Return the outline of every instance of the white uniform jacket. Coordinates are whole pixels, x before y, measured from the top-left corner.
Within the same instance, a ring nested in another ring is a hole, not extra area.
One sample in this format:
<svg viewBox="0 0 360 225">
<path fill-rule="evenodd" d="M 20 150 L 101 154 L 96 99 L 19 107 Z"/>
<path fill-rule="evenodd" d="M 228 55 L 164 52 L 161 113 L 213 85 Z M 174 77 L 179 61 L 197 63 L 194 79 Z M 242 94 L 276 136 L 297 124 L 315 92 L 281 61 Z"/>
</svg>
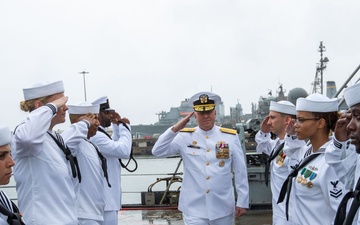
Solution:
<svg viewBox="0 0 360 225">
<path fill-rule="evenodd" d="M 64 140 L 67 144 L 73 155 L 77 157 L 78 162 L 80 169 L 82 178 L 76 189 L 77 212 L 79 220 L 86 219 L 90 220 L 103 221 L 104 210 L 105 206 L 104 179 L 104 174 L 101 166 L 101 162 L 94 146 L 86 139 L 88 130 L 87 125 L 83 122 L 79 122 L 77 127 L 73 124 L 65 131 L 61 134 Z M 70 143 L 67 141 L 72 139 L 77 140 L 81 143 Z"/>
<path fill-rule="evenodd" d="M 207 218 L 212 220 L 231 215 L 235 210 L 235 205 L 244 208 L 249 208 L 249 196 L 248 187 L 247 170 L 244 158 L 244 154 L 239 141 L 238 135 L 221 132 L 219 126 L 214 126 L 210 131 L 204 131 L 197 127 L 191 132 L 182 132 L 174 133 L 170 128 L 161 135 L 155 144 L 152 150 L 153 155 L 159 157 L 163 157 L 177 154 L 181 154 L 184 165 L 184 178 L 182 184 L 178 209 L 185 214 L 202 218 Z M 217 158 L 216 153 L 222 146 L 230 150 L 229 158 Z M 234 188 L 232 180 L 233 176 L 232 172 L 234 172 L 235 184 L 235 189 L 237 193 L 237 203 L 235 204 Z"/>
<path fill-rule="evenodd" d="M 354 189 L 359 178 L 360 174 L 360 155 L 356 153 L 355 146 L 348 141 L 342 142 L 337 141 L 334 137 L 333 141 L 326 150 L 325 155 L 325 159 L 328 164 L 333 167 L 336 173 L 340 180 L 345 184 L 347 189 Z M 357 213 L 354 218 L 353 223 L 354 224 L 360 225 L 359 213 Z M 348 210 L 350 207 L 352 201 L 349 201 Z"/>
<path fill-rule="evenodd" d="M 14 175 L 18 197 L 18 205 L 27 224 L 46 225 L 46 224 L 59 225 L 77 225 L 78 221 L 77 216 L 74 186 L 69 164 L 67 161 L 63 152 L 58 146 L 47 132 L 50 126 L 50 123 L 54 113 L 48 106 L 43 106 L 29 113 L 25 122 L 19 125 L 16 129 L 12 139 L 11 150 L 13 158 L 15 162 L 14 171 Z"/>
<path fill-rule="evenodd" d="M 347 192 L 343 183 L 339 179 L 336 174 L 334 168 L 328 165 L 325 160 L 325 150 L 332 141 L 330 140 L 322 146 L 320 148 L 316 153 L 312 153 L 312 145 L 302 147 L 299 151 L 295 152 L 291 157 L 301 160 L 307 157 L 311 154 L 319 154 L 319 156 L 309 162 L 306 166 L 299 170 L 297 177 L 293 178 L 290 202 L 294 201 L 291 205 L 293 209 L 289 212 L 295 214 L 296 221 L 293 221 L 297 224 L 308 225 L 316 225 L 333 224 L 338 206 L 344 196 Z"/>
<path fill-rule="evenodd" d="M 108 174 L 109 178 L 109 182 L 111 185 L 111 189 L 107 184 L 106 180 L 104 179 L 105 200 L 106 204 L 105 207 L 105 211 L 116 211 L 121 209 L 121 166 L 119 162 L 119 158 L 124 159 L 129 158 L 131 152 L 132 142 L 132 136 L 130 131 L 125 128 L 122 124 L 118 125 L 112 124 L 112 130 L 113 132 L 111 140 L 107 135 L 99 131 L 97 131 L 96 135 L 90 138 L 90 141 L 97 145 L 100 151 L 104 156 L 107 160 Z"/>
<path fill-rule="evenodd" d="M 280 217 L 284 223 L 287 224 L 286 220 L 285 207 L 285 202 L 277 204 L 281 188 L 284 182 L 292 169 L 291 167 L 295 166 L 298 162 L 298 161 L 286 156 L 282 149 L 276 158 L 271 161 L 270 166 L 271 177 L 270 181 L 272 194 L 272 203 L 273 219 L 279 221 Z M 285 141 L 278 138 L 274 139 L 276 140 L 271 139 L 270 133 L 264 133 L 260 131 L 255 135 L 255 140 L 257 143 L 256 151 L 259 153 L 263 153 L 270 156 L 275 149 Z M 300 140 L 296 139 L 298 145 L 306 145 L 305 141 Z"/>
</svg>

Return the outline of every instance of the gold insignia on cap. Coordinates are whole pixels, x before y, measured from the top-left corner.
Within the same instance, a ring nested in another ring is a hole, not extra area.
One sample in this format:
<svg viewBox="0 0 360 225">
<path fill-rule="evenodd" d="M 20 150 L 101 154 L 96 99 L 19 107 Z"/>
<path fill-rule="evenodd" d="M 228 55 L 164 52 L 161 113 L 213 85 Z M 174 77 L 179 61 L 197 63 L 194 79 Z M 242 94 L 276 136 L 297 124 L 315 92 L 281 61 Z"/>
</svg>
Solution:
<svg viewBox="0 0 360 225">
<path fill-rule="evenodd" d="M 202 104 L 209 102 L 208 101 L 209 96 L 205 94 L 201 95 L 200 95 L 199 99 Z"/>
<path fill-rule="evenodd" d="M 195 141 L 193 141 L 192 144 L 195 145 L 198 143 Z"/>
<path fill-rule="evenodd" d="M 205 94 L 201 94 L 198 100 L 194 101 L 194 105 L 193 108 L 194 110 L 199 112 L 210 111 L 214 109 L 215 107 L 215 103 L 213 99 L 210 99 L 209 95 Z"/>
</svg>

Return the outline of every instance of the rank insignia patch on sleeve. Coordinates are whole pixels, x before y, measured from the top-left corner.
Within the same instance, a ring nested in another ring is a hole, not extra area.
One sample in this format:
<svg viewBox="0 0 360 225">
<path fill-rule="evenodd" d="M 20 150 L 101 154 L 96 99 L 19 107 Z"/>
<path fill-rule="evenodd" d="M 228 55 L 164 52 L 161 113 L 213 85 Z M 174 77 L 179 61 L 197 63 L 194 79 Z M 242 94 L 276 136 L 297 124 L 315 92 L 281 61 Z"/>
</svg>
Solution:
<svg viewBox="0 0 360 225">
<path fill-rule="evenodd" d="M 329 192 L 330 196 L 337 199 L 338 198 L 341 196 L 342 196 L 343 192 L 342 187 L 342 183 L 339 183 L 339 180 L 335 180 L 337 181 L 330 181 L 329 188 Z"/>
</svg>

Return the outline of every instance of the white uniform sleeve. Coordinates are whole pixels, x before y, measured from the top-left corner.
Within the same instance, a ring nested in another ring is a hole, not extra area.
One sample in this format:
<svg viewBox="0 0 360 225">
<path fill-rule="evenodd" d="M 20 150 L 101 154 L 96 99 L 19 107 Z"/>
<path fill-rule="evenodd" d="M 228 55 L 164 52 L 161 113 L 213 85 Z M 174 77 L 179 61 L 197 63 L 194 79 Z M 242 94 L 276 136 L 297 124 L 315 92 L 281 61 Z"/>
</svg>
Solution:
<svg viewBox="0 0 360 225">
<path fill-rule="evenodd" d="M 171 129 L 173 127 L 170 127 L 162 134 L 159 137 L 152 149 L 152 153 L 154 156 L 161 157 L 165 157 L 167 156 L 179 154 L 181 149 L 180 145 L 177 144 L 174 140 L 177 136 L 179 132 L 178 133 L 174 133 Z"/>
<path fill-rule="evenodd" d="M 235 186 L 237 194 L 237 199 L 236 206 L 243 208 L 249 208 L 249 186 L 247 173 L 247 169 L 244 156 L 244 153 L 241 147 L 240 142 L 237 135 L 235 135 L 234 138 L 235 149 L 233 152 L 233 168 L 235 179 Z"/>
<path fill-rule="evenodd" d="M 295 136 L 285 135 L 285 145 L 283 150 L 287 157 L 289 157 L 293 159 L 297 159 L 299 158 L 298 152 L 299 154 L 299 150 L 306 146 L 306 142 L 304 140 L 300 140 Z M 304 157 L 299 157 L 301 158 L 303 158 Z"/>
<path fill-rule="evenodd" d="M 93 143 L 97 145 L 101 153 L 106 157 L 110 157 L 124 159 L 129 158 L 131 152 L 132 142 L 132 136 L 130 131 L 126 129 L 123 125 L 118 125 L 119 131 L 119 137 L 116 141 L 111 139 L 106 135 L 99 131 L 97 131 L 96 135 L 89 139 L 93 142 Z"/>
<path fill-rule="evenodd" d="M 43 143 L 44 137 L 49 129 L 54 113 L 50 107 L 46 106 L 43 106 L 29 113 L 24 123 L 15 128 L 15 132 L 13 136 L 13 140 L 17 147 L 15 150 L 17 155 L 26 156 L 32 155 L 36 153 L 43 148 L 38 148 L 33 146 L 41 146 Z"/>
<path fill-rule="evenodd" d="M 88 128 L 86 122 L 82 121 L 79 121 L 79 122 L 71 124 L 69 128 L 61 133 L 62 138 L 63 138 L 65 143 L 69 148 L 72 154 L 72 155 L 76 156 L 79 154 L 80 148 L 78 147 L 81 141 L 85 138 L 87 138 Z"/>
<path fill-rule="evenodd" d="M 334 168 L 335 172 L 340 180 L 342 182 L 345 184 L 346 188 L 350 189 L 354 186 L 355 172 L 357 163 L 358 155 L 355 150 L 355 145 L 349 145 L 345 142 L 339 142 L 334 138 L 330 145 L 326 148 L 325 155 L 325 160 L 330 166 Z"/>
<path fill-rule="evenodd" d="M 260 130 L 260 131 L 257 132 L 255 136 L 255 140 L 257 144 L 256 148 L 256 152 L 259 153 L 264 153 L 268 155 L 270 155 L 273 148 L 273 144 L 274 140 L 271 139 L 271 134 L 269 133 L 265 133 Z"/>
</svg>

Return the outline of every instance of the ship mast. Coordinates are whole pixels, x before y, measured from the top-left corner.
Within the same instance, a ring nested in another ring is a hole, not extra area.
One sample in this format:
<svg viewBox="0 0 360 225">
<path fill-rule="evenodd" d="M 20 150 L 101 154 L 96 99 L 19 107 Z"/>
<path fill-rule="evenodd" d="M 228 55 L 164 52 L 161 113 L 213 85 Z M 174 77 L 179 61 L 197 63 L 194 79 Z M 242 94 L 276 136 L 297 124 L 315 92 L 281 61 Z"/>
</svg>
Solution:
<svg viewBox="0 0 360 225">
<path fill-rule="evenodd" d="M 314 82 L 312 83 L 313 85 L 313 89 L 312 93 L 319 93 L 323 94 L 323 71 L 326 69 L 326 65 L 328 61 L 329 63 L 329 59 L 326 57 L 323 58 L 323 52 L 325 52 L 326 51 L 325 46 L 323 46 L 322 40 L 320 43 L 319 50 L 318 50 L 320 53 L 320 62 L 318 63 L 317 64 Z"/>
</svg>

